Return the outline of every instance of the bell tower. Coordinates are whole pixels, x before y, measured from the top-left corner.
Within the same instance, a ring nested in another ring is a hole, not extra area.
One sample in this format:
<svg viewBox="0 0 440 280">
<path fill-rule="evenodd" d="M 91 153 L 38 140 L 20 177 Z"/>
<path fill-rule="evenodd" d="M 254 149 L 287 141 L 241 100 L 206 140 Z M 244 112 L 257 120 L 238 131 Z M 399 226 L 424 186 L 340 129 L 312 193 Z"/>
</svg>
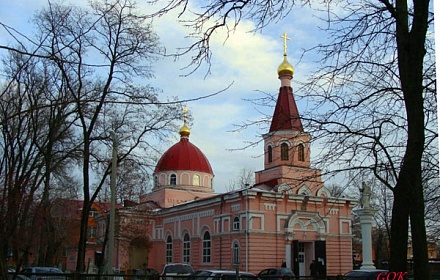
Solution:
<svg viewBox="0 0 440 280">
<path fill-rule="evenodd" d="M 285 33 L 280 37 L 284 39 L 284 57 L 282 62 L 277 69 L 278 77 L 281 81 L 281 85 L 273 115 L 269 132 L 263 135 L 264 143 L 264 170 L 256 172 L 256 185 L 267 185 L 262 188 L 273 188 L 283 183 L 285 183 L 290 186 L 290 191 L 295 193 L 303 184 L 304 178 L 314 177 L 313 181 L 318 180 L 321 187 L 320 170 L 310 169 L 310 143 L 311 137 L 309 133 L 304 132 L 303 127 L 291 85 L 291 81 L 293 77 L 294 71 L 293 67 L 287 59 L 287 40 L 290 40 Z M 315 183 L 309 183 L 309 189 L 313 185 L 315 189 L 319 186 Z"/>
</svg>

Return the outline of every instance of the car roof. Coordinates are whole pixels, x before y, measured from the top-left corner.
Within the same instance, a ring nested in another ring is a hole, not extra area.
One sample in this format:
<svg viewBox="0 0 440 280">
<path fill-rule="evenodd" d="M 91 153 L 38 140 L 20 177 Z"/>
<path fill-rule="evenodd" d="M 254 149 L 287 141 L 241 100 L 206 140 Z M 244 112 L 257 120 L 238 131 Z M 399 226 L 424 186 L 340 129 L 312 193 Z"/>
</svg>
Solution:
<svg viewBox="0 0 440 280">
<path fill-rule="evenodd" d="M 195 271 L 197 272 L 204 271 L 214 273 L 220 273 L 235 274 L 238 272 L 234 270 L 230 270 L 212 269 L 202 269 L 200 270 Z M 254 274 L 249 272 L 239 271 L 239 274 L 254 275 L 256 274 Z"/>
<path fill-rule="evenodd" d="M 346 275 L 353 274 L 358 274 L 373 273 L 378 272 L 376 273 L 384 272 L 388 272 L 388 270 L 383 270 L 379 269 L 373 270 L 364 270 L 360 269 L 362 270 L 353 270 L 346 273 Z"/>
</svg>

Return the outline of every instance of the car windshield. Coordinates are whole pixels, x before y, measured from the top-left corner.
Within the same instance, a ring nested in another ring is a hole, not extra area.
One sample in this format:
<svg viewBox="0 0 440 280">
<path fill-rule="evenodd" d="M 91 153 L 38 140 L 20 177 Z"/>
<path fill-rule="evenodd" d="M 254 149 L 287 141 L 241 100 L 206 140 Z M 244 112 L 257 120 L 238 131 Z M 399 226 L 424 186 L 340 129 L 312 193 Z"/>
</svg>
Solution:
<svg viewBox="0 0 440 280">
<path fill-rule="evenodd" d="M 165 268 L 165 273 L 192 273 L 192 268 L 190 266 L 186 265 L 170 265 Z"/>
<path fill-rule="evenodd" d="M 285 275 L 289 275 L 293 274 L 292 270 L 288 268 L 284 268 L 280 270 L 281 274 Z"/>
</svg>

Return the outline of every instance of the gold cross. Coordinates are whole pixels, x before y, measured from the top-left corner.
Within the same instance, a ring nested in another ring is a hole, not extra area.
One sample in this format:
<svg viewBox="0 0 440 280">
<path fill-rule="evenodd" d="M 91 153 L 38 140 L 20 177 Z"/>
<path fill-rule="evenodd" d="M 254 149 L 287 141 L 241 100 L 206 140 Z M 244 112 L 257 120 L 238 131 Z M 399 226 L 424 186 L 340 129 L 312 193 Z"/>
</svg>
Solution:
<svg viewBox="0 0 440 280">
<path fill-rule="evenodd" d="M 284 56 L 287 56 L 287 40 L 291 40 L 292 39 L 288 38 L 286 33 L 284 33 L 284 34 L 280 36 L 280 37 L 284 39 Z"/>
<path fill-rule="evenodd" d="M 184 123 L 186 123 L 187 114 L 188 108 L 187 109 L 186 104 L 183 109 L 184 115 Z"/>
</svg>

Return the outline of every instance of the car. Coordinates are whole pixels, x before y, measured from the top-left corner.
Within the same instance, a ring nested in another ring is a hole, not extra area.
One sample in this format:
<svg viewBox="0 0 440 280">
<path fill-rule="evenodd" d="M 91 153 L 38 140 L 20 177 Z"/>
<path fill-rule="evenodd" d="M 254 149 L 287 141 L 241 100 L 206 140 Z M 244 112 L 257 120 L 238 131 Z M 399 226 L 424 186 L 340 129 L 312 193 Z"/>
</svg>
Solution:
<svg viewBox="0 0 440 280">
<path fill-rule="evenodd" d="M 134 280 L 139 279 L 158 280 L 160 276 L 159 272 L 154 269 L 150 268 L 145 268 L 147 269 L 134 269 L 132 270 L 132 274 L 135 275 L 133 279 Z"/>
<path fill-rule="evenodd" d="M 169 263 L 165 264 L 161 272 L 162 280 L 172 280 L 183 279 L 192 274 L 194 271 L 190 264 L 182 263 Z"/>
<path fill-rule="evenodd" d="M 293 279 L 295 275 L 294 274 L 292 270 L 293 269 L 282 267 L 271 267 L 273 268 L 268 268 L 264 269 L 257 274 L 258 277 L 262 280 L 282 280 Z"/>
<path fill-rule="evenodd" d="M 235 280 L 237 276 L 237 271 L 231 270 L 197 270 L 188 277 L 187 280 Z M 247 272 L 242 272 L 238 271 L 239 276 L 239 280 L 258 280 L 257 276 L 255 274 Z"/>
<path fill-rule="evenodd" d="M 374 270 L 365 270 L 359 269 L 361 270 L 353 270 L 345 274 L 343 278 L 345 280 L 376 280 L 380 274 L 385 274 L 389 272 L 386 270 L 378 270 L 380 269 Z"/>
<path fill-rule="evenodd" d="M 57 268 L 53 267 L 28 267 L 20 271 L 20 275 L 24 275 L 31 279 L 32 280 L 44 280 L 48 279 L 53 280 L 66 280 L 66 275 L 64 275 L 63 271 Z"/>
<path fill-rule="evenodd" d="M 29 278 L 23 275 L 18 275 L 20 274 L 15 275 L 15 276 L 14 278 L 15 270 L 9 269 L 8 270 L 8 280 L 30 280 Z"/>
</svg>

